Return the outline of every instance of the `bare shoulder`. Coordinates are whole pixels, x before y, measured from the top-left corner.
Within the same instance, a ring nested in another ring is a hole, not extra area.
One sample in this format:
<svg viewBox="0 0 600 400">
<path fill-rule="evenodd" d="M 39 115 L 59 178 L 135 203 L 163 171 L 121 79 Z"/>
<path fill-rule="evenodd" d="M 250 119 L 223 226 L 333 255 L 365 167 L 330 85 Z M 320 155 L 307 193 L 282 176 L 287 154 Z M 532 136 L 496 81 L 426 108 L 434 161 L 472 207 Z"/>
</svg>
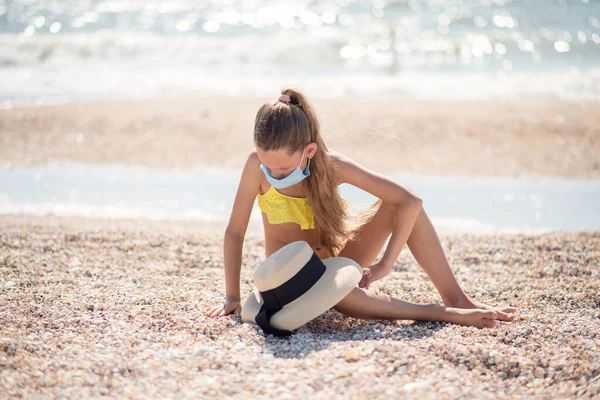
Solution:
<svg viewBox="0 0 600 400">
<path fill-rule="evenodd" d="M 350 158 L 339 152 L 335 150 L 331 149 L 330 149 L 329 153 L 333 161 L 334 160 L 336 162 L 340 162 L 344 160 L 350 160 Z"/>
<path fill-rule="evenodd" d="M 257 151 L 255 150 L 251 150 L 247 158 L 247 161 L 257 165 L 257 167 L 260 163 L 260 160 L 257 154 Z"/>
<path fill-rule="evenodd" d="M 261 181 L 260 160 L 255 151 L 251 151 L 248 156 L 240 179 L 227 229 L 226 231 L 238 235 L 243 236 L 246 231 L 254 202 L 256 197 L 260 190 Z"/>
<path fill-rule="evenodd" d="M 347 175 L 352 173 L 352 167 L 356 165 L 354 161 L 349 157 L 341 153 L 331 149 L 329 153 L 336 170 L 338 179 L 338 185 L 348 182 Z"/>
<path fill-rule="evenodd" d="M 335 170 L 335 174 L 337 177 L 337 186 L 344 182 L 342 174 L 343 174 L 342 170 L 344 169 L 344 165 L 352 160 L 340 153 L 335 150 L 330 149 L 328 153 L 333 164 Z"/>
<path fill-rule="evenodd" d="M 256 185 L 256 181 L 258 180 L 259 187 L 262 183 L 262 179 L 263 174 L 260 170 L 260 166 L 261 162 L 256 150 L 252 150 L 248 155 L 244 168 L 244 172 L 249 175 L 256 179 L 252 179 L 253 185 Z"/>
</svg>

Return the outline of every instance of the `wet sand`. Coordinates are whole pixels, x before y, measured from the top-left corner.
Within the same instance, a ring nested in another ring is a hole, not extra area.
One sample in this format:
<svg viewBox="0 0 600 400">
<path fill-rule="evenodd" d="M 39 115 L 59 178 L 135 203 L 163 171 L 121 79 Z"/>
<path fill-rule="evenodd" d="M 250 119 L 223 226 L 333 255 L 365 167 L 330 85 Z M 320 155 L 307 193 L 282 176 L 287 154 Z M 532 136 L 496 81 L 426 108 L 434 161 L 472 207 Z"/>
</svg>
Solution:
<svg viewBox="0 0 600 400">
<path fill-rule="evenodd" d="M 458 101 L 399 99 L 368 99 L 364 98 L 330 99 L 311 98 L 315 106 L 327 145 L 372 169 L 385 173 L 404 173 L 497 176 L 521 176 L 546 175 L 600 180 L 600 112 L 600 102 L 587 101 L 569 102 L 558 100 L 516 100 Z M 30 108 L 0 110 L 0 165 L 11 166 L 27 165 L 66 160 L 93 163 L 110 163 L 139 164 L 156 167 L 190 169 L 209 164 L 217 167 L 239 170 L 245 161 L 247 153 L 254 148 L 252 140 L 254 117 L 263 101 L 275 101 L 275 93 L 273 98 L 248 98 L 206 97 L 153 100 L 127 100 L 104 102 L 87 102 Z"/>
</svg>

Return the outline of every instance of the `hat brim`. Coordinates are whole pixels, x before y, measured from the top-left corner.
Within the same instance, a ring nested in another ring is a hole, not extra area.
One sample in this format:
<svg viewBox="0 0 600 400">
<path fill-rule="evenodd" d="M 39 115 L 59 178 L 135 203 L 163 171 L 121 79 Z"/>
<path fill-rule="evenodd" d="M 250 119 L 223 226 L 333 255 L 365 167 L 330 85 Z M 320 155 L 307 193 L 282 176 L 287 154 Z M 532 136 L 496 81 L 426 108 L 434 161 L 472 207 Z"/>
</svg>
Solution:
<svg viewBox="0 0 600 400">
<path fill-rule="evenodd" d="M 305 293 L 295 300 L 289 303 L 271 317 L 270 322 L 273 327 L 286 330 L 294 330 L 322 314 L 337 304 L 357 286 L 363 275 L 363 270 L 355 261 L 344 257 L 332 257 L 322 260 L 326 267 L 326 271 L 316 283 Z M 256 323 L 255 318 L 264 302 L 256 286 L 243 305 L 241 314 L 243 322 Z"/>
</svg>

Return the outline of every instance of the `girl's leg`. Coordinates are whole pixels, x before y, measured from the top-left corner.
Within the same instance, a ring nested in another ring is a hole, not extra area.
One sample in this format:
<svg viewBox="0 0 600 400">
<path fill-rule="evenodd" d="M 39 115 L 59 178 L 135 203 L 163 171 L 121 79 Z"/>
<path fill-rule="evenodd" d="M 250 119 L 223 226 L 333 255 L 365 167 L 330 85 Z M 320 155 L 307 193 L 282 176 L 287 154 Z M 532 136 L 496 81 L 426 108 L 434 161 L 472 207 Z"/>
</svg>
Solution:
<svg viewBox="0 0 600 400">
<path fill-rule="evenodd" d="M 489 306 L 471 299 L 463 292 L 453 274 L 444 253 L 437 234 L 431 222 L 424 209 L 422 209 L 416 220 L 415 224 L 407 241 L 407 245 L 416 260 L 428 275 L 439 292 L 445 305 L 450 307 L 467 308 L 479 308 L 495 310 L 499 312 L 503 320 L 511 320 L 515 317 L 508 314 L 516 311 L 514 307 L 500 308 Z"/>
<path fill-rule="evenodd" d="M 459 298 L 462 292 L 445 258 L 443 251 L 431 224 L 423 209 L 416 221 L 408 241 L 413 244 L 409 248 L 421 266 L 427 273 L 445 301 L 450 298 Z M 387 238 L 391 233 L 395 223 L 396 213 L 396 206 L 382 201 L 379 209 L 371 220 L 362 229 L 358 238 L 347 243 L 338 256 L 351 258 L 364 268 L 373 264 Z M 355 288 L 353 292 L 334 307 L 349 315 L 351 309 L 359 306 L 352 298 L 359 298 L 361 288 Z M 379 301 L 380 306 L 387 307 L 391 304 L 397 307 L 401 306 L 410 307 L 409 303 L 399 300 L 393 302 L 385 298 L 378 299 L 376 295 L 368 305 L 375 307 Z M 512 320 L 512 318 L 499 310 L 487 306 L 491 310 L 499 312 L 500 319 L 507 320 Z M 368 316 L 368 310 L 357 310 L 357 315 Z M 377 319 L 378 311 L 373 310 L 371 316 Z M 439 264 L 440 256 L 445 262 Z M 430 250 L 429 255 L 425 249 Z"/>
<path fill-rule="evenodd" d="M 443 321 L 462 325 L 492 328 L 496 326 L 494 319 L 499 319 L 499 315 L 496 311 L 479 309 L 465 309 L 453 308 L 432 304 L 420 305 L 394 298 L 386 294 L 376 294 L 363 288 L 355 287 L 349 294 L 333 308 L 339 312 L 355 318 L 366 319 L 405 319 L 427 321 Z"/>
</svg>

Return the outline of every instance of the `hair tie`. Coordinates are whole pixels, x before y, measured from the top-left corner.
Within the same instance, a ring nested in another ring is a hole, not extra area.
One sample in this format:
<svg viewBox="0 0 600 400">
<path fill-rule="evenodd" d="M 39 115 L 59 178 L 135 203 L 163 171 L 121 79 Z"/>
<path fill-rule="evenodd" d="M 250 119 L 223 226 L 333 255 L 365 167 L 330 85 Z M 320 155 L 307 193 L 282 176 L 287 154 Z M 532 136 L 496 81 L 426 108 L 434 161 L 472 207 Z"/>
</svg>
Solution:
<svg viewBox="0 0 600 400">
<path fill-rule="evenodd" d="M 284 94 L 281 94 L 278 100 L 283 102 L 287 104 L 289 104 L 291 99 L 292 98 L 288 95 Z"/>
</svg>

